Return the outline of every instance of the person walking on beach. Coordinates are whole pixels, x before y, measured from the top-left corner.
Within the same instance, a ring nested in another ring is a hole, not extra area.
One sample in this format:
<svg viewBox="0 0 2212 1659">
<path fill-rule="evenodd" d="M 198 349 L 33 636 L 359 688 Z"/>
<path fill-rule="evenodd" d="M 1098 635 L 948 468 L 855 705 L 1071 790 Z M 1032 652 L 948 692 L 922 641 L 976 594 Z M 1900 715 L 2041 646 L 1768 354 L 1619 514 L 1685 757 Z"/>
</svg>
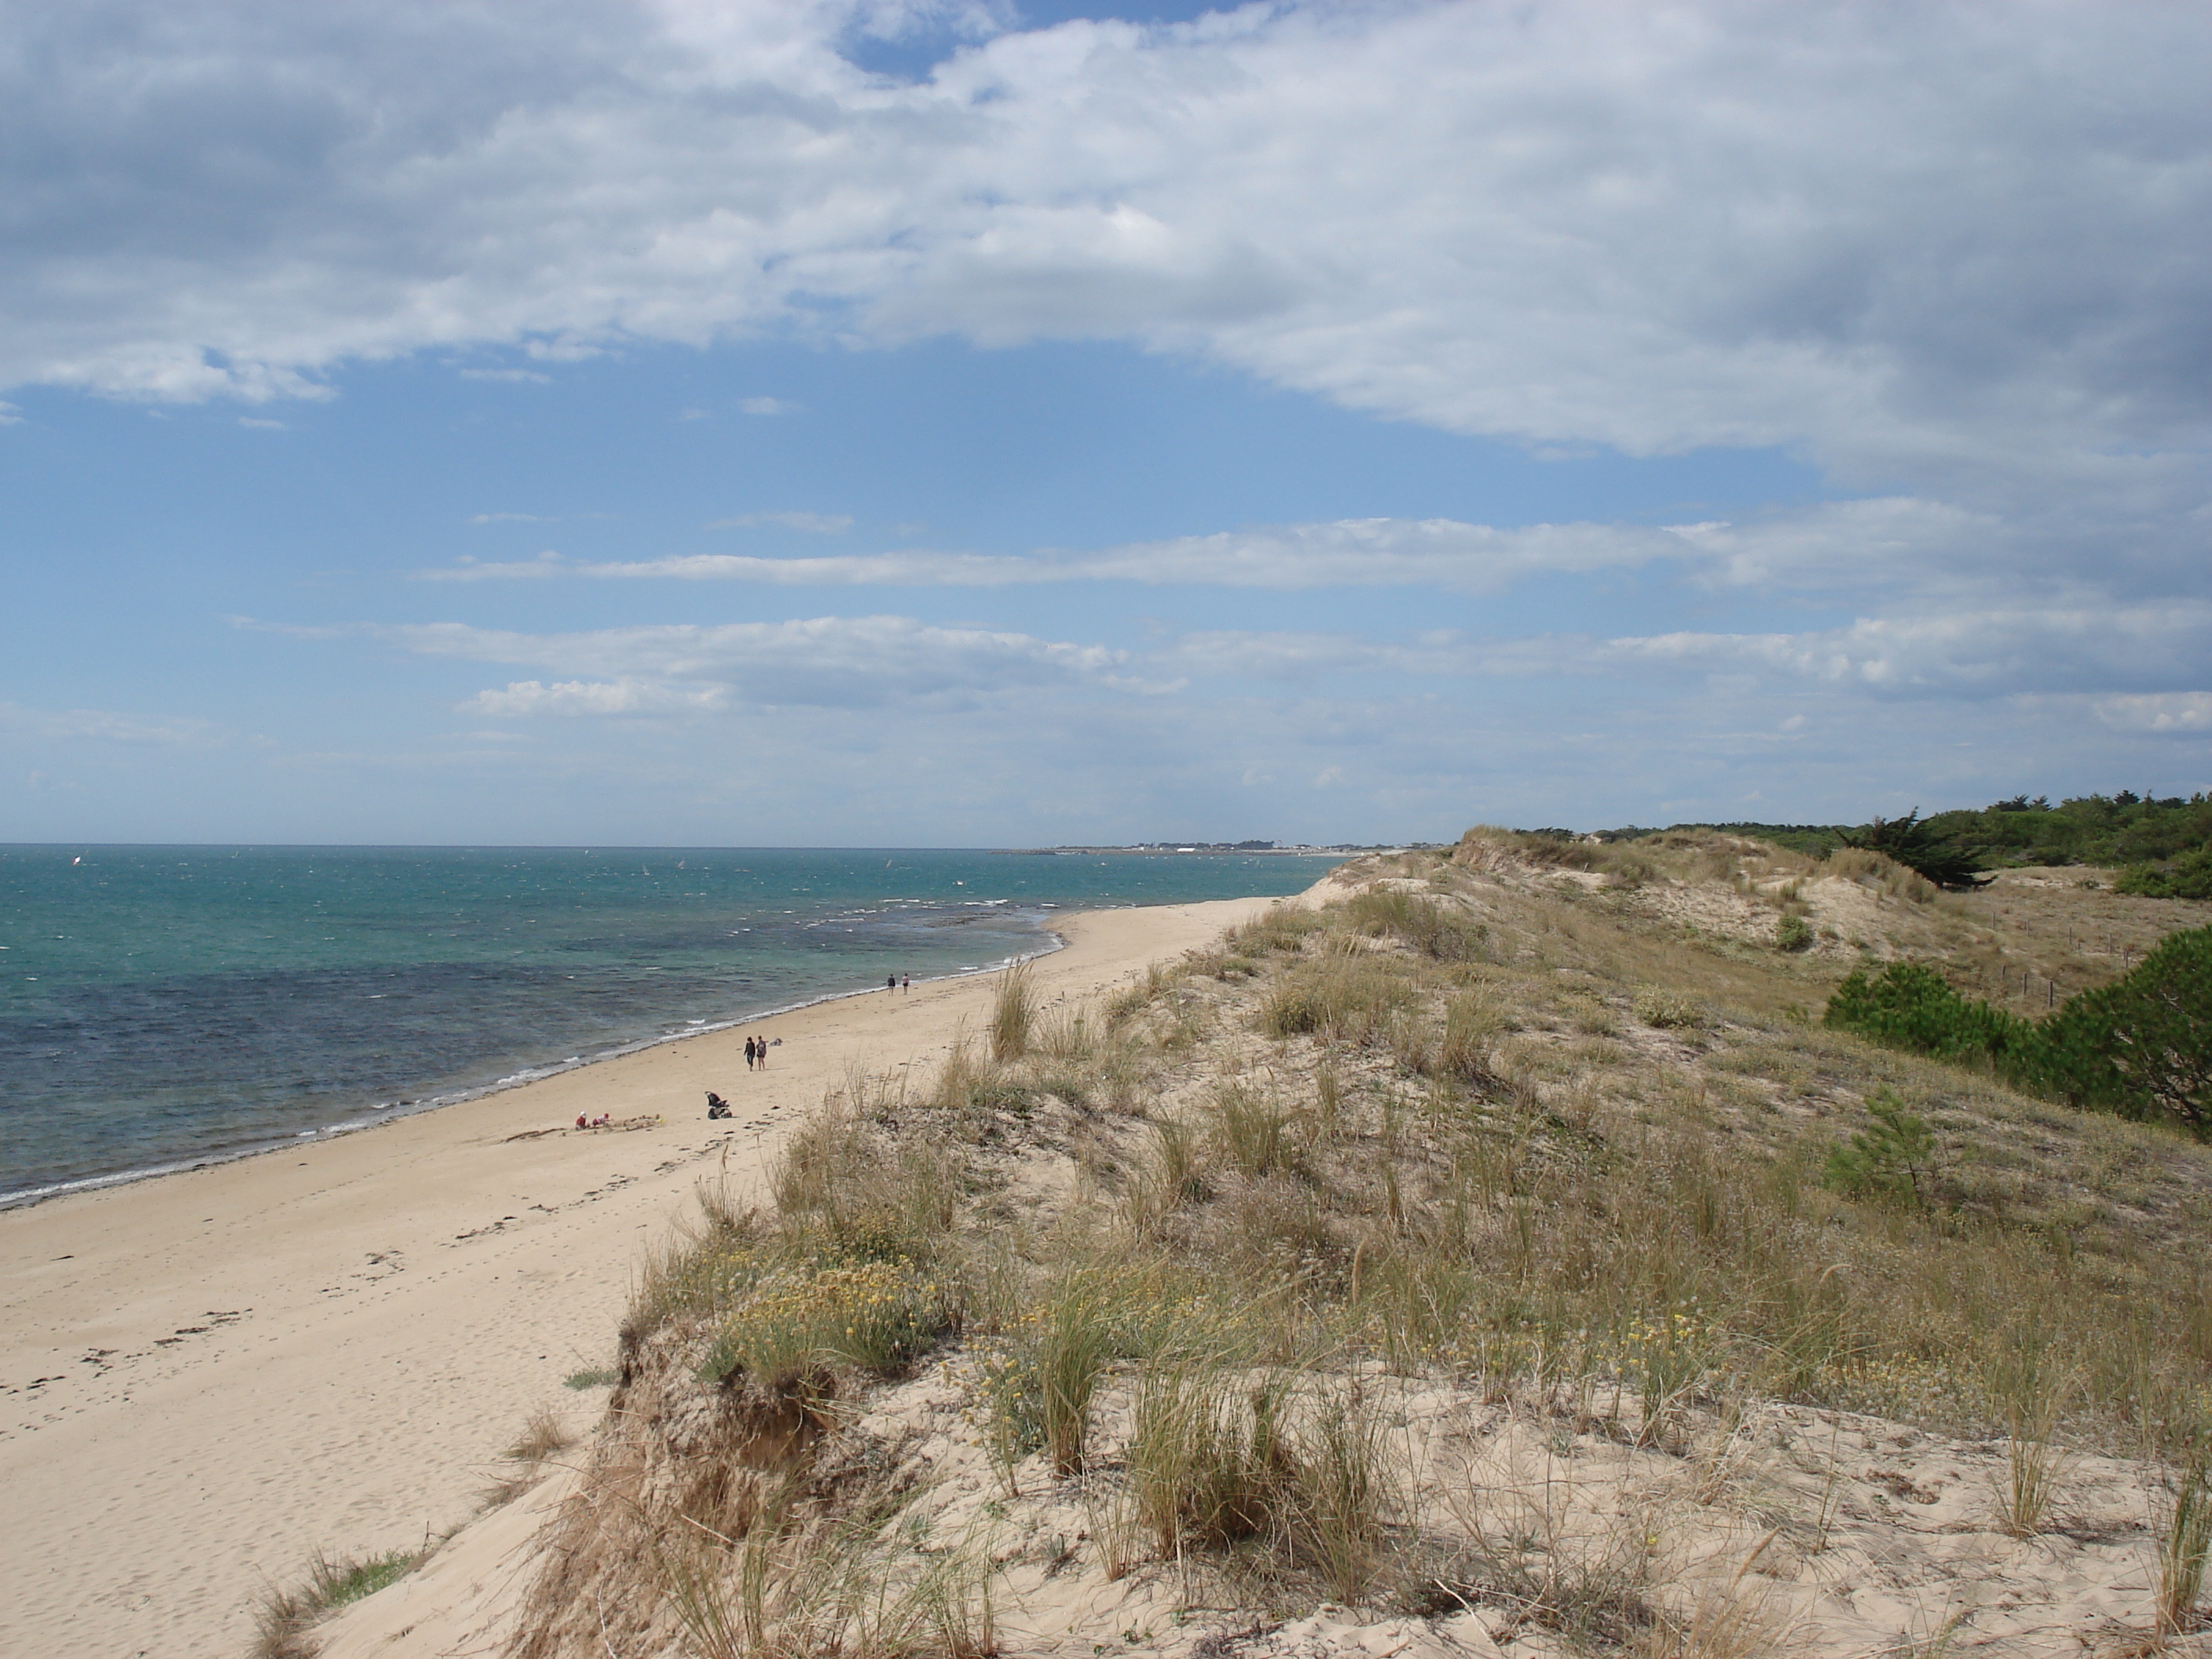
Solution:
<svg viewBox="0 0 2212 1659">
<path fill-rule="evenodd" d="M 749 1036 L 745 1042 L 744 1052 L 745 1063 L 750 1073 L 755 1066 L 757 1050 L 755 1039 Z"/>
<path fill-rule="evenodd" d="M 886 987 L 887 993 L 896 992 L 898 981 L 896 975 L 887 975 Z"/>
<path fill-rule="evenodd" d="M 903 993 L 910 993 L 910 975 L 901 975 L 901 988 Z"/>
<path fill-rule="evenodd" d="M 768 1060 L 769 1041 L 763 1036 L 757 1040 L 757 1055 L 759 1069 L 766 1069 Z"/>
</svg>

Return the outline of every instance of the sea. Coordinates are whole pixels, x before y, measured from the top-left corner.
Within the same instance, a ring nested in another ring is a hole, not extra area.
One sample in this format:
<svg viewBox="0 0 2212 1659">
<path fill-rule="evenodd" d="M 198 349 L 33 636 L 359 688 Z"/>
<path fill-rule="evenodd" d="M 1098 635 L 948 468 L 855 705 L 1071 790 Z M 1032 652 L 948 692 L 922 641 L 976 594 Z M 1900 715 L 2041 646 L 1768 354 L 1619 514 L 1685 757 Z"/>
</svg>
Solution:
<svg viewBox="0 0 2212 1659">
<path fill-rule="evenodd" d="M 251 1154 L 458 1101 L 654 1043 L 742 1024 L 828 998 L 878 989 L 894 973 L 921 980 L 986 971 L 1056 947 L 1056 911 L 1287 894 L 1306 888 L 1339 860 L 1293 854 L 1006 854 L 958 850 L 687 848 L 445 848 L 0 846 L 0 1206 Z"/>
</svg>

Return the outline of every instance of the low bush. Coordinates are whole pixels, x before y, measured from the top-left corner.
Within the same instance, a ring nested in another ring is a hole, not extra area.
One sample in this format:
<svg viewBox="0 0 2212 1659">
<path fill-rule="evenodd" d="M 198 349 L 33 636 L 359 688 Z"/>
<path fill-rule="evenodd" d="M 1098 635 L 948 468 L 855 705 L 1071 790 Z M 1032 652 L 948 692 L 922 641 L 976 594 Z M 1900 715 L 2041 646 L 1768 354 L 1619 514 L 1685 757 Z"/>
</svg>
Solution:
<svg viewBox="0 0 2212 1659">
<path fill-rule="evenodd" d="M 1775 941 L 1778 948 L 1784 952 L 1796 952 L 1807 950 L 1814 943 L 1815 936 L 1811 925 L 1802 917 L 1796 915 L 1784 915 L 1777 924 Z"/>
<path fill-rule="evenodd" d="M 2080 1104 L 2119 1110 L 2126 1115 L 2165 1115 L 2200 1133 L 2212 1127 L 2212 926 L 2171 934 L 2122 980 L 2073 998 L 2045 1024 L 2040 1070 L 2029 1077 Z"/>
<path fill-rule="evenodd" d="M 1851 1030 L 1887 1045 L 1945 1059 L 1977 1059 L 2010 1071 L 2029 1057 L 2039 1043 L 2035 1024 L 1983 1002 L 1961 997 L 1935 969 L 1916 962 L 1892 963 L 1875 975 L 1857 969 L 1843 981 L 1827 1005 L 1824 1023 L 1830 1028 Z"/>
<path fill-rule="evenodd" d="M 720 1382 L 740 1372 L 766 1391 L 780 1394 L 813 1388 L 823 1373 L 843 1368 L 880 1376 L 896 1371 L 934 1343 L 952 1322 L 945 1287 L 908 1263 L 876 1261 L 782 1272 L 770 1276 L 728 1316 L 698 1370 L 702 1380 Z"/>
<path fill-rule="evenodd" d="M 2212 848 L 2200 848 L 2162 865 L 2148 862 L 2133 865 L 2122 871 L 2113 883 L 2116 892 L 2140 896 L 2199 900 L 2212 899 Z"/>
<path fill-rule="evenodd" d="M 2212 927 L 2171 934 L 2127 977 L 2069 1000 L 2062 1009 L 2038 1022 L 1960 995 L 1934 969 L 1913 963 L 1893 963 L 1875 976 L 1857 969 L 1844 981 L 1827 1006 L 1824 1024 L 1938 1059 L 1984 1062 L 2007 1079 L 2077 1106 L 2138 1118 L 2166 1116 L 2200 1133 L 2212 1129 Z"/>
</svg>

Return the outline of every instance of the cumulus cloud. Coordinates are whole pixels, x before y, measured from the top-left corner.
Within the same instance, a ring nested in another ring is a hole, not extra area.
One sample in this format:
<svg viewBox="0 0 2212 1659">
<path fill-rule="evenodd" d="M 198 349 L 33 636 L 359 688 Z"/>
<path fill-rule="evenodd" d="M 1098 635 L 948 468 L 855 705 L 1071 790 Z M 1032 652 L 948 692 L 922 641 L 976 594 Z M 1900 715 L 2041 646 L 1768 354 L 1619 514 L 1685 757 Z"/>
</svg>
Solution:
<svg viewBox="0 0 2212 1659">
<path fill-rule="evenodd" d="M 1257 5 L 1175 27 L 1082 21 L 1018 33 L 977 11 L 965 26 L 988 34 L 913 86 L 866 74 L 838 52 L 856 31 L 899 32 L 931 9 L 858 0 L 559 1 L 501 8 L 397 8 L 372 0 L 273 10 L 237 0 L 94 0 L 70 7 L 12 6 L 1 88 L 17 156 L 0 261 L 0 384 L 41 381 L 158 399 L 316 396 L 333 365 L 433 348 L 520 347 L 538 369 L 633 338 L 692 343 L 766 330 L 882 343 L 948 331 L 988 343 L 1115 337 L 1208 358 L 1362 409 L 1459 431 L 1661 453 L 1711 444 L 1789 445 L 1862 474 L 1949 479 L 1948 495 L 2199 501 L 2212 377 L 2205 223 L 2212 219 L 2211 18 L 2186 5 L 1869 8 L 1845 3 Z"/>
</svg>

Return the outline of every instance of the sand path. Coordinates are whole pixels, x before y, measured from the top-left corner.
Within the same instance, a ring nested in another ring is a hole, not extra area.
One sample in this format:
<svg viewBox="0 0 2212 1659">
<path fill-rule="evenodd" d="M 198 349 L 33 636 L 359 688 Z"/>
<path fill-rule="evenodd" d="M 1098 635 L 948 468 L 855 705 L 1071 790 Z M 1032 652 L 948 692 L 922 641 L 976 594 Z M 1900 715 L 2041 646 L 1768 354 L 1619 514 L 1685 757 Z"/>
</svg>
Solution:
<svg viewBox="0 0 2212 1659">
<path fill-rule="evenodd" d="M 702 1175 L 755 1183 L 785 1130 L 856 1065 L 928 1073 L 962 1024 L 981 1029 L 996 980 L 981 975 L 839 1001 L 762 1023 L 781 1041 L 766 1073 L 747 1074 L 738 1030 L 671 1043 L 454 1107 L 252 1159 L 0 1213 L 0 1653 L 13 1656 L 240 1655 L 252 1639 L 252 1608 L 267 1583 L 295 1583 L 313 1549 L 356 1555 L 412 1546 L 465 1520 L 531 1411 L 551 1404 L 580 1416 L 603 1399 L 563 1389 L 566 1375 L 609 1363 L 634 1262 L 683 1210 Z M 1087 913 L 1065 919 L 1068 947 L 1036 964 L 1045 1000 L 1094 994 L 1269 906 L 1263 899 Z M 579 1133 L 567 1127 L 580 1112 L 665 1117 L 643 1131 Z M 738 1105 L 733 1125 L 704 1121 L 708 1087 Z"/>
</svg>

